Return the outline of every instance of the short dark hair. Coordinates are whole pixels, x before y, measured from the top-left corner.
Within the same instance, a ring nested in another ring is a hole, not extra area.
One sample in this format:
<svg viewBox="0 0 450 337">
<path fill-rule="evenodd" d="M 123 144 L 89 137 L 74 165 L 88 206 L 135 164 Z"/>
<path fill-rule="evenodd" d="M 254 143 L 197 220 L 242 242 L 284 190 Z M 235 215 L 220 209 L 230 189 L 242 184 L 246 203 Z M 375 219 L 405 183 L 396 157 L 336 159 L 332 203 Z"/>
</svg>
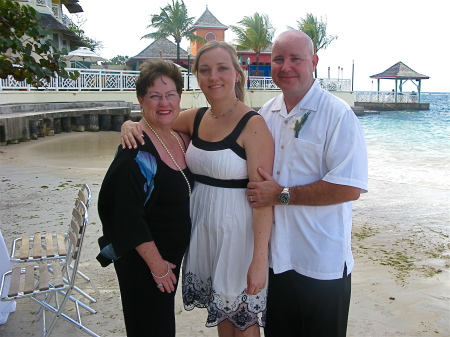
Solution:
<svg viewBox="0 0 450 337">
<path fill-rule="evenodd" d="M 152 86 L 153 86 L 156 79 L 164 75 L 170 78 L 174 81 L 176 88 L 177 93 L 180 95 L 182 94 L 183 83 L 183 79 L 180 71 L 176 65 L 172 61 L 168 60 L 159 59 L 157 60 L 148 60 L 143 63 L 140 67 L 140 73 L 135 83 L 136 87 L 136 93 L 137 97 L 144 97 L 147 93 L 147 89 Z"/>
</svg>

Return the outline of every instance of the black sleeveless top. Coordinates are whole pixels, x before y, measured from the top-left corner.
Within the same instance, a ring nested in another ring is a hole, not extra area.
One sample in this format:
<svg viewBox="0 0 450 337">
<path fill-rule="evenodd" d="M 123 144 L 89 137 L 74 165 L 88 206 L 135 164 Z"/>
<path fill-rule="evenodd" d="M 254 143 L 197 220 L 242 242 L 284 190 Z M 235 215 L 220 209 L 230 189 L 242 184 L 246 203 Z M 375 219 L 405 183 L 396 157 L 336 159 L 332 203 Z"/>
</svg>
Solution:
<svg viewBox="0 0 450 337">
<path fill-rule="evenodd" d="M 244 115 L 230 134 L 222 140 L 217 142 L 209 142 L 201 139 L 198 135 L 198 128 L 203 117 L 208 108 L 204 107 L 198 110 L 194 122 L 192 137 L 192 144 L 196 147 L 208 151 L 215 151 L 227 149 L 230 149 L 240 157 L 246 160 L 246 156 L 245 149 L 240 146 L 236 141 L 250 118 L 259 114 L 254 111 L 249 111 Z M 201 183 L 213 186 L 225 188 L 246 188 L 249 181 L 248 179 L 223 180 L 196 174 L 195 176 L 195 180 Z"/>
</svg>

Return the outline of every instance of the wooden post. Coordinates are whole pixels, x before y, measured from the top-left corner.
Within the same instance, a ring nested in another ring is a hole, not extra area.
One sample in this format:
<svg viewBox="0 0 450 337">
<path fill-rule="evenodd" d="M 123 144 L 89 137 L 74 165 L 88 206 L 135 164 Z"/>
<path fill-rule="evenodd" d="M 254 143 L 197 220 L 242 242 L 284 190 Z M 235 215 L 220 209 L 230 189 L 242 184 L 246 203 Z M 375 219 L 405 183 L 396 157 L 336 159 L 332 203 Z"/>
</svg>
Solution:
<svg viewBox="0 0 450 337">
<path fill-rule="evenodd" d="M 42 119 L 39 119 L 37 122 L 37 136 L 39 137 L 43 137 L 45 136 L 44 129 L 44 123 Z"/>
<path fill-rule="evenodd" d="M 87 131 L 94 132 L 98 132 L 99 130 L 99 116 L 96 114 L 89 114 L 91 115 L 86 115 L 86 120 L 87 128 L 86 126 Z"/>
<path fill-rule="evenodd" d="M 61 132 L 61 119 L 59 118 L 55 118 L 54 121 L 54 133 L 56 134 L 60 134 Z"/>
<path fill-rule="evenodd" d="M 72 131 L 83 132 L 85 131 L 84 118 L 84 116 L 82 115 L 80 116 L 72 117 Z"/>
<path fill-rule="evenodd" d="M 39 139 L 38 138 L 37 131 L 37 124 L 36 120 L 31 120 L 29 121 L 30 139 L 35 140 Z"/>
<path fill-rule="evenodd" d="M 61 118 L 61 128 L 63 132 L 71 132 L 71 117 L 65 117 Z"/>
<path fill-rule="evenodd" d="M 112 115 L 112 131 L 121 131 L 121 125 L 123 124 L 124 120 L 124 116 L 122 115 Z"/>
<path fill-rule="evenodd" d="M 53 118 L 47 118 L 42 121 L 44 121 L 43 126 L 44 124 L 44 132 L 45 136 L 54 136 L 55 132 L 54 131 L 54 122 Z"/>
<path fill-rule="evenodd" d="M 99 115 L 99 125 L 100 131 L 110 131 L 111 129 L 111 115 Z"/>
</svg>

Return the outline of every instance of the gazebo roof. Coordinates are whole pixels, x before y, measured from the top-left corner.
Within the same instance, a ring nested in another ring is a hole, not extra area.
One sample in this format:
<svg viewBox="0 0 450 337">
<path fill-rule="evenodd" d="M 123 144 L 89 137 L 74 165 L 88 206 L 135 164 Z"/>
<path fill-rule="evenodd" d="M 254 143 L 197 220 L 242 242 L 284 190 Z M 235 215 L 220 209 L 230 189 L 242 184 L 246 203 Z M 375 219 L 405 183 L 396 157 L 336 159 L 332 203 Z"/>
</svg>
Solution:
<svg viewBox="0 0 450 337">
<path fill-rule="evenodd" d="M 402 62 L 398 62 L 383 72 L 375 75 L 370 76 L 370 78 L 383 79 L 429 79 L 429 76 L 424 75 L 416 72 L 407 66 Z"/>
<path fill-rule="evenodd" d="M 213 28 L 227 30 L 228 28 L 227 26 L 222 24 L 209 10 L 207 6 L 205 11 L 199 18 L 193 26 L 192 29 L 203 27 L 201 28 Z"/>
</svg>

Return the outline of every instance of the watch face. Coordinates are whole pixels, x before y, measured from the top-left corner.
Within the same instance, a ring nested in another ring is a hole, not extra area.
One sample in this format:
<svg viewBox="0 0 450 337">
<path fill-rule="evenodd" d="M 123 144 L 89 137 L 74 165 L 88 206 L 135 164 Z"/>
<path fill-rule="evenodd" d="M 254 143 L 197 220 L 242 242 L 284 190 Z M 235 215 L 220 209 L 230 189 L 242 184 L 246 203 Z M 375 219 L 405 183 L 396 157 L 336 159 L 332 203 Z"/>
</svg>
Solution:
<svg viewBox="0 0 450 337">
<path fill-rule="evenodd" d="M 285 205 L 289 203 L 290 199 L 290 197 L 289 193 L 285 192 L 284 192 L 280 194 L 278 198 L 281 203 Z"/>
</svg>

